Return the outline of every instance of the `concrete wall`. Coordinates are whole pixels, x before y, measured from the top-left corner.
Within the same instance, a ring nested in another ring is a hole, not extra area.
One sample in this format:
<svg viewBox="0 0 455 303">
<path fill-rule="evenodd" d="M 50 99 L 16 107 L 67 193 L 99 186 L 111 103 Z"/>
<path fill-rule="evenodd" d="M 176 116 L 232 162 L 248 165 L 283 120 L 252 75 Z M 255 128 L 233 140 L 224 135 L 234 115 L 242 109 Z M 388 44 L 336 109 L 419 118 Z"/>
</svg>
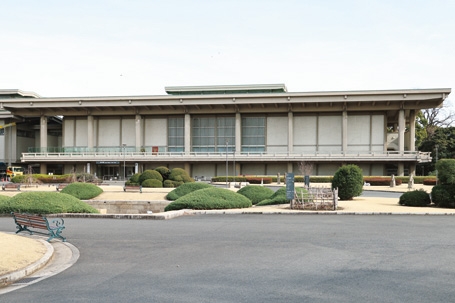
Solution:
<svg viewBox="0 0 455 303">
<path fill-rule="evenodd" d="M 267 117 L 266 127 L 267 131 L 266 142 L 266 150 L 268 153 L 272 153 L 276 152 L 281 153 L 286 153 L 288 150 L 288 117 Z"/>
<path fill-rule="evenodd" d="M 135 125 L 135 121 L 134 117 L 129 117 L 127 118 L 123 118 L 121 121 L 121 144 L 119 145 L 125 144 L 130 147 L 135 147 L 136 145 L 136 137 L 135 133 L 136 133 Z"/>
<path fill-rule="evenodd" d="M 266 166 L 266 175 L 277 175 L 279 172 L 282 177 L 287 171 L 287 163 L 268 163 Z"/>
<path fill-rule="evenodd" d="M 336 116 L 318 116 L 318 151 L 342 151 L 342 115 Z"/>
<path fill-rule="evenodd" d="M 216 172 L 217 168 L 216 164 L 212 163 L 200 163 L 196 164 L 193 164 L 192 169 L 192 173 L 191 177 L 199 176 L 198 177 L 204 176 L 205 178 L 209 178 L 213 177 L 217 175 Z M 218 175 L 225 175 L 225 167 L 223 173 L 219 172 Z"/>
<path fill-rule="evenodd" d="M 167 118 L 145 118 L 144 127 L 144 146 L 150 146 L 167 147 L 167 135 L 168 131 L 167 126 Z"/>
<path fill-rule="evenodd" d="M 122 143 L 121 140 L 121 120 L 113 118 L 100 118 L 98 121 L 98 127 L 97 142 L 96 146 L 101 147 L 120 147 Z"/>
<path fill-rule="evenodd" d="M 315 146 L 317 145 L 317 116 L 296 116 L 295 114 L 293 121 L 294 121 L 293 126 L 293 134 L 294 152 L 299 153 L 312 152 L 312 153 L 316 150 Z"/>
<path fill-rule="evenodd" d="M 89 201 L 85 202 L 97 209 L 102 213 L 111 214 L 144 214 L 148 211 L 152 211 L 153 213 L 164 212 L 164 208 L 171 202 L 169 201 Z"/>
</svg>

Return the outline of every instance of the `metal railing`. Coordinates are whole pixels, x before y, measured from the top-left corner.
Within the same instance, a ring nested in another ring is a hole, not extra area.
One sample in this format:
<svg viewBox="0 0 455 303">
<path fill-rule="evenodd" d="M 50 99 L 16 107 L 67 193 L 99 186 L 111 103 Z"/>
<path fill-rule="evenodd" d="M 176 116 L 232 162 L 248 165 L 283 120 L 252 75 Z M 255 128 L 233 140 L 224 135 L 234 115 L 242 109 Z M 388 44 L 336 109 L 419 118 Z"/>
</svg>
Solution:
<svg viewBox="0 0 455 303">
<path fill-rule="evenodd" d="M 116 149 L 103 149 L 97 148 L 97 150 L 69 150 L 22 153 L 22 162 L 43 161 L 123 161 L 123 159 L 131 161 L 208 161 L 225 160 L 227 155 L 230 159 L 235 157 L 236 161 L 326 161 L 353 161 L 357 162 L 362 161 L 410 161 L 427 162 L 431 161 L 430 152 L 408 151 L 400 152 L 396 151 L 318 151 L 301 153 L 279 152 L 238 152 L 234 153 L 216 152 L 193 152 L 143 151 L 138 151 L 134 148 Z"/>
</svg>

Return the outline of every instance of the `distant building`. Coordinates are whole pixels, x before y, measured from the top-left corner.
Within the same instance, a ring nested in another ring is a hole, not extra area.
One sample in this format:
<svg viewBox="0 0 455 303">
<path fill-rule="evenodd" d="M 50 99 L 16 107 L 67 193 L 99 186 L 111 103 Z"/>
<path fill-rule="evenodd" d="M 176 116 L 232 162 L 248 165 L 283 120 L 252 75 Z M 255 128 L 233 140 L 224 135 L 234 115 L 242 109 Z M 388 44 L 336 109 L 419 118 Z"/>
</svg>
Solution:
<svg viewBox="0 0 455 303">
<path fill-rule="evenodd" d="M 61 174 L 73 171 L 96 173 L 99 177 L 121 179 L 134 173 L 159 166 L 182 167 L 193 176 L 208 178 L 213 176 L 228 175 L 274 175 L 287 172 L 300 173 L 297 165 L 303 161 L 314 165 L 312 175 L 332 175 L 341 164 L 354 163 L 361 167 L 365 175 L 387 175 L 393 173 L 400 175 L 415 173 L 416 163 L 432 161 L 429 154 L 415 151 L 415 114 L 422 109 L 439 107 L 451 92 L 449 88 L 321 92 L 288 92 L 284 84 L 264 85 L 165 87 L 167 95 L 151 96 L 79 97 L 48 98 L 16 90 L 0 90 L 0 125 L 16 124 L 0 130 L 0 162 L 13 163 L 34 167 L 36 172 Z"/>
</svg>

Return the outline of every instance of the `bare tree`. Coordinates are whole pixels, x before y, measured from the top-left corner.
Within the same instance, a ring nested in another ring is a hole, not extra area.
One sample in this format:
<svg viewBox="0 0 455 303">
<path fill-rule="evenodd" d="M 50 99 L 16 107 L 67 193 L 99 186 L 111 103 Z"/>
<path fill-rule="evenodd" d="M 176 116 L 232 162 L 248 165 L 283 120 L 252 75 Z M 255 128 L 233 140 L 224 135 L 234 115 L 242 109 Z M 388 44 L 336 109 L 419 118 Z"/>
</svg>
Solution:
<svg viewBox="0 0 455 303">
<path fill-rule="evenodd" d="M 431 138 L 434 134 L 437 128 L 443 127 L 447 127 L 451 126 L 455 121 L 455 114 L 453 108 L 450 104 L 446 103 L 442 107 L 426 109 L 421 110 L 418 116 L 418 122 L 423 129 L 425 130 L 427 138 Z"/>
<path fill-rule="evenodd" d="M 307 176 L 307 175 L 311 175 L 313 170 L 313 164 L 314 163 L 310 162 L 303 161 L 298 163 L 299 169 L 302 175 Z"/>
</svg>

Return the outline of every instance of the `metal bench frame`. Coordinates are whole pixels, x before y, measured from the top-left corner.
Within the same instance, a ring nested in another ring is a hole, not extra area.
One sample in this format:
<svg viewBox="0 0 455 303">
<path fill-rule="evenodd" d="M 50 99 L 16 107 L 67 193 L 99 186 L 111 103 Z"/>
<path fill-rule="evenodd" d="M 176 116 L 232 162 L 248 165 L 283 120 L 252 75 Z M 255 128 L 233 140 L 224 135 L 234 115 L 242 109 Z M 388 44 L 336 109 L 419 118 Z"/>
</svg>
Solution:
<svg viewBox="0 0 455 303">
<path fill-rule="evenodd" d="M 60 218 L 53 218 L 51 222 L 45 217 L 41 216 L 28 214 L 11 212 L 12 215 L 17 226 L 16 227 L 18 230 L 16 234 L 23 231 L 27 231 L 31 234 L 36 233 L 48 235 L 50 237 L 46 240 L 49 242 L 53 239 L 56 238 L 60 239 L 64 242 L 66 242 L 66 238 L 61 235 L 61 233 L 65 228 L 64 224 L 64 220 Z M 47 233 L 34 231 L 33 231 L 28 228 L 40 229 L 49 231 Z"/>
</svg>

